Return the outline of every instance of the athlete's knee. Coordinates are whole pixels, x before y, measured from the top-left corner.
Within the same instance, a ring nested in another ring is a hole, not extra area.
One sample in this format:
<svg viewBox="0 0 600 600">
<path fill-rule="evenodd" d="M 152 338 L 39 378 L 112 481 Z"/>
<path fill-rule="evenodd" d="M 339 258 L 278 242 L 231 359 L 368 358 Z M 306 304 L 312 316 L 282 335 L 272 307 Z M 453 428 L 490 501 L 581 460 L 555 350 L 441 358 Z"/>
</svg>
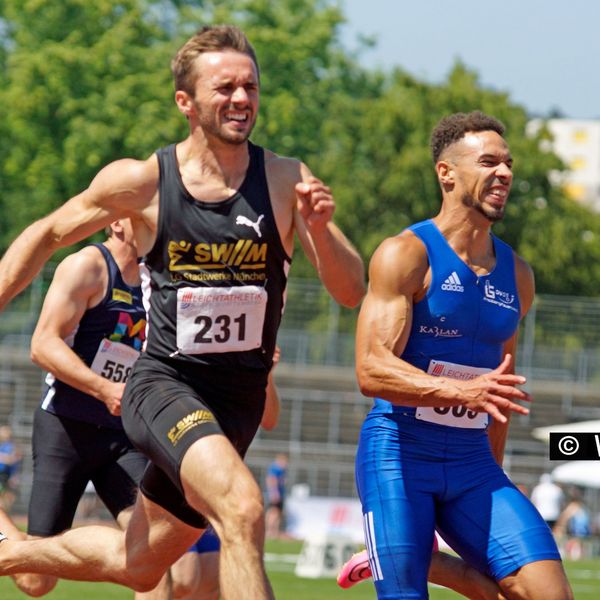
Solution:
<svg viewBox="0 0 600 600">
<path fill-rule="evenodd" d="M 238 506 L 237 510 L 231 511 L 223 521 L 222 525 L 224 532 L 225 543 L 233 538 L 253 538 L 260 534 L 264 531 L 264 518 L 260 503 L 248 501 L 243 503 L 243 506 Z"/>
<path fill-rule="evenodd" d="M 264 507 L 260 490 L 247 490 L 247 493 L 238 495 L 230 501 L 224 509 L 220 519 L 222 541 L 226 543 L 230 540 L 240 538 L 255 537 L 264 533 Z"/>
<path fill-rule="evenodd" d="M 156 567 L 152 562 L 147 560 L 147 561 L 134 564 L 128 565 L 126 573 L 126 578 L 122 583 L 136 592 L 148 592 L 154 590 L 159 584 L 164 574 L 164 572 Z"/>
<path fill-rule="evenodd" d="M 572 592 L 569 586 L 561 586 L 558 588 L 553 588 L 549 589 L 544 586 L 540 586 L 544 589 L 536 588 L 516 582 L 506 584 L 501 584 L 500 586 L 505 597 L 509 600 L 574 600 Z"/>
<path fill-rule="evenodd" d="M 157 564 L 149 550 L 145 538 L 141 536 L 133 536 L 129 535 L 123 548 L 114 548 L 117 555 L 113 558 L 115 566 L 112 571 L 115 575 L 115 581 L 132 589 L 137 592 L 146 592 L 156 588 L 163 574 L 163 564 Z"/>
<path fill-rule="evenodd" d="M 264 524 L 264 511 L 265 509 L 262 495 L 257 485 L 253 494 L 248 494 L 245 498 L 241 508 L 242 515 L 240 516 L 247 522 L 256 525 Z"/>
<path fill-rule="evenodd" d="M 200 576 L 200 572 L 198 556 L 195 552 L 192 553 L 188 552 L 171 567 L 171 581 L 172 595 L 174 599 L 183 598 L 189 596 L 194 592 L 198 585 Z"/>
<path fill-rule="evenodd" d="M 498 582 L 507 600 L 574 600 L 572 591 L 564 572 L 550 572 L 544 573 L 540 571 L 535 577 L 520 577 L 520 569 L 514 573 Z"/>
<path fill-rule="evenodd" d="M 172 583 L 172 595 L 174 599 L 184 598 L 190 595 L 195 591 L 195 587 L 190 580 L 182 580 L 173 578 Z"/>
<path fill-rule="evenodd" d="M 44 575 L 26 573 L 28 574 L 19 574 L 12 576 L 13 579 L 17 587 L 24 593 L 32 597 L 40 597 L 45 595 L 54 589 L 58 581 L 56 577 Z"/>
</svg>

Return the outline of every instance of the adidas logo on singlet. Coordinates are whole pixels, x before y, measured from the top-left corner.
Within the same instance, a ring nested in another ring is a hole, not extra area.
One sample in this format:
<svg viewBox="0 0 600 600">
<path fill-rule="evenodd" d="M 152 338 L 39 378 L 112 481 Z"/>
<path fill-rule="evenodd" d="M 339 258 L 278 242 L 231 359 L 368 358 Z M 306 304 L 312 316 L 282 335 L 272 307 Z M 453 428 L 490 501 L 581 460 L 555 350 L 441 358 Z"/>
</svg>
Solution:
<svg viewBox="0 0 600 600">
<path fill-rule="evenodd" d="M 464 288 L 456 271 L 454 271 L 450 276 L 446 278 L 446 279 L 441 286 L 441 290 L 447 291 L 464 292 Z"/>
</svg>

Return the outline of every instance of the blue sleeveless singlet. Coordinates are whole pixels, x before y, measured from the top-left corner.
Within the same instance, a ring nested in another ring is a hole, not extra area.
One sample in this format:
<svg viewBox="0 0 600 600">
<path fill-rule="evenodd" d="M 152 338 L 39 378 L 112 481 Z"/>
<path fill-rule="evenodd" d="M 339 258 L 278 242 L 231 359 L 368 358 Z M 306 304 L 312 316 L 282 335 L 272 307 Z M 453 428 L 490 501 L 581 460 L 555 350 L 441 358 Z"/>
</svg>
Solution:
<svg viewBox="0 0 600 600">
<path fill-rule="evenodd" d="M 512 483 L 492 456 L 483 414 L 460 408 L 451 427 L 447 421 L 431 421 L 431 415 L 446 417 L 450 407 L 423 408 L 395 405 L 383 399 L 377 399 L 362 428 L 356 458 L 356 479 L 363 510 L 365 539 L 378 600 L 428 599 L 427 579 L 434 529 L 471 565 L 499 580 L 526 564 L 538 560 L 559 560 L 560 556 L 550 530 L 530 501 Z M 432 221 L 425 221 L 410 228 L 425 246 L 431 269 L 431 283 L 424 299 L 414 304 L 412 328 L 402 359 L 435 376 L 444 368 L 460 373 L 459 365 L 465 369 L 494 369 L 501 363 L 504 343 L 512 337 L 519 323 L 520 307 L 515 277 L 514 256 L 509 246 L 492 236 L 496 258 L 496 265 L 488 275 L 478 276 L 461 260 Z M 470 417 L 479 418 L 480 427 L 468 428 Z M 424 418 L 419 411 L 428 411 Z"/>
</svg>

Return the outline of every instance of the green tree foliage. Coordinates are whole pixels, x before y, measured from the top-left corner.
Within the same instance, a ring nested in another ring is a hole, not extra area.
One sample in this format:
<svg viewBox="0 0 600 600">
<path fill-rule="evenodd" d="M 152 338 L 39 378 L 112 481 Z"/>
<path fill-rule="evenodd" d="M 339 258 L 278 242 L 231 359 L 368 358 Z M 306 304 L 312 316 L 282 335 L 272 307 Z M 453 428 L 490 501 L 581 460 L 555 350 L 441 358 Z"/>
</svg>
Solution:
<svg viewBox="0 0 600 600">
<path fill-rule="evenodd" d="M 430 132 L 440 119 L 451 112 L 481 110 L 502 120 L 508 129 L 506 135 L 515 161 L 515 179 L 505 220 L 494 227 L 495 232 L 514 247 L 533 265 L 537 278 L 538 291 L 544 293 L 581 294 L 598 294 L 600 280 L 594 276 L 597 266 L 599 216 L 567 199 L 560 190 L 550 184 L 548 173 L 563 168 L 556 156 L 540 149 L 548 131 L 541 130 L 535 135 L 527 135 L 526 129 L 529 119 L 525 110 L 511 102 L 506 94 L 482 87 L 473 73 L 457 62 L 445 83 L 438 85 L 424 84 L 398 68 L 386 78 L 376 96 L 361 100 L 358 109 L 354 106 L 352 123 L 342 131 L 332 132 L 320 165 L 326 178 L 336 191 L 350 231 L 360 232 L 352 238 L 358 243 L 364 256 L 369 256 L 384 237 L 394 235 L 411 223 L 437 214 L 441 196 L 435 175 L 429 147 Z"/>
<path fill-rule="evenodd" d="M 46 2 L 42 0 L 4 0 L 4 17 L 7 26 L 6 45 L 10 50 L 2 73 L 5 83 L 0 91 L 2 146 L 2 178 L 3 246 L 30 221 L 44 214 L 83 189 L 106 162 L 122 156 L 145 157 L 166 139 L 183 130 L 171 105 L 172 88 L 168 68 L 172 45 L 168 34 L 144 3 L 134 0 L 115 2 L 110 0 Z"/>
<path fill-rule="evenodd" d="M 158 147 L 181 138 L 186 132 L 186 123 L 174 107 L 169 62 L 174 50 L 202 24 L 231 22 L 242 26 L 255 46 L 261 65 L 262 107 L 253 139 L 279 153 L 302 158 L 335 192 L 338 204 L 336 219 L 367 260 L 383 238 L 395 234 L 412 222 L 437 214 L 440 194 L 429 152 L 429 133 L 440 118 L 450 112 L 480 109 L 503 120 L 515 162 L 515 181 L 505 221 L 494 226 L 497 234 L 515 247 L 535 268 L 539 292 L 597 295 L 600 291 L 600 217 L 569 200 L 549 182 L 548 173 L 563 168 L 558 159 L 539 145 L 548 134 L 544 129 L 527 136 L 528 113 L 504 92 L 482 86 L 476 74 L 458 61 L 444 82 L 430 85 L 399 68 L 389 72 L 367 70 L 339 43 L 343 14 L 338 5 L 326 0 L 65 0 L 0 0 L 0 185 L 0 247 L 4 248 L 24 226 L 84 188 L 103 164 L 123 156 L 145 158 Z M 314 271 L 298 252 L 292 275 L 314 276 Z"/>
</svg>

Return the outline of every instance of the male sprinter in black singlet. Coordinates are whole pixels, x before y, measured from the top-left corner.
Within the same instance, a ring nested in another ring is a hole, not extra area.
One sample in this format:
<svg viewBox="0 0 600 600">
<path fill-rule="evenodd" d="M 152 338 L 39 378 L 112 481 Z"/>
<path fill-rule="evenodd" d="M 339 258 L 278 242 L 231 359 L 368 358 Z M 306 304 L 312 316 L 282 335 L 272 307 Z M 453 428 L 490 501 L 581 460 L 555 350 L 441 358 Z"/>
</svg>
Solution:
<svg viewBox="0 0 600 600">
<path fill-rule="evenodd" d="M 147 463 L 146 457 L 131 444 L 124 431 L 120 416 L 123 391 L 132 367 L 139 355 L 145 339 L 146 315 L 143 305 L 135 241 L 130 220 L 122 219 L 107 226 L 108 239 L 104 243 L 90 245 L 64 259 L 57 268 L 45 299 L 32 340 L 32 359 L 48 373 L 41 404 L 35 414 L 32 439 L 34 471 L 28 518 L 28 534 L 33 537 L 46 537 L 58 534 L 71 527 L 77 506 L 89 481 L 93 482 L 98 494 L 121 528 L 125 529 L 132 512 L 140 482 Z M 32 575 L 14 578 L 23 591 L 38 596 L 54 587 L 57 578 Z M 163 589 L 148 593 L 136 593 L 136 599 L 167 599 L 168 591 L 163 582 Z"/>
<path fill-rule="evenodd" d="M 27 541 L 4 540 L 0 545 L 0 573 L 36 572 L 74 579 L 114 581 L 141 591 L 153 588 L 164 571 L 194 543 L 209 521 L 221 540 L 220 583 L 222 598 L 262 600 L 274 597 L 263 566 L 264 524 L 261 491 L 242 459 L 262 418 L 266 386 L 282 312 L 295 233 L 330 294 L 344 306 L 357 306 L 364 293 L 364 268 L 358 253 L 332 221 L 335 204 L 330 190 L 299 161 L 279 156 L 248 141 L 257 116 L 259 100 L 259 75 L 255 52 L 242 32 L 232 26 L 205 27 L 182 47 L 173 61 L 176 105 L 190 125 L 190 134 L 184 141 L 161 150 L 145 161 L 119 160 L 102 169 L 89 188 L 25 230 L 10 247 L 0 264 L 0 309 L 22 290 L 56 249 L 82 239 L 118 218 L 131 217 L 138 249 L 150 270 L 152 291 L 147 350 L 135 364 L 122 401 L 123 422 L 130 440 L 151 459 L 126 534 L 104 527 L 74 529 L 55 538 Z"/>
</svg>

